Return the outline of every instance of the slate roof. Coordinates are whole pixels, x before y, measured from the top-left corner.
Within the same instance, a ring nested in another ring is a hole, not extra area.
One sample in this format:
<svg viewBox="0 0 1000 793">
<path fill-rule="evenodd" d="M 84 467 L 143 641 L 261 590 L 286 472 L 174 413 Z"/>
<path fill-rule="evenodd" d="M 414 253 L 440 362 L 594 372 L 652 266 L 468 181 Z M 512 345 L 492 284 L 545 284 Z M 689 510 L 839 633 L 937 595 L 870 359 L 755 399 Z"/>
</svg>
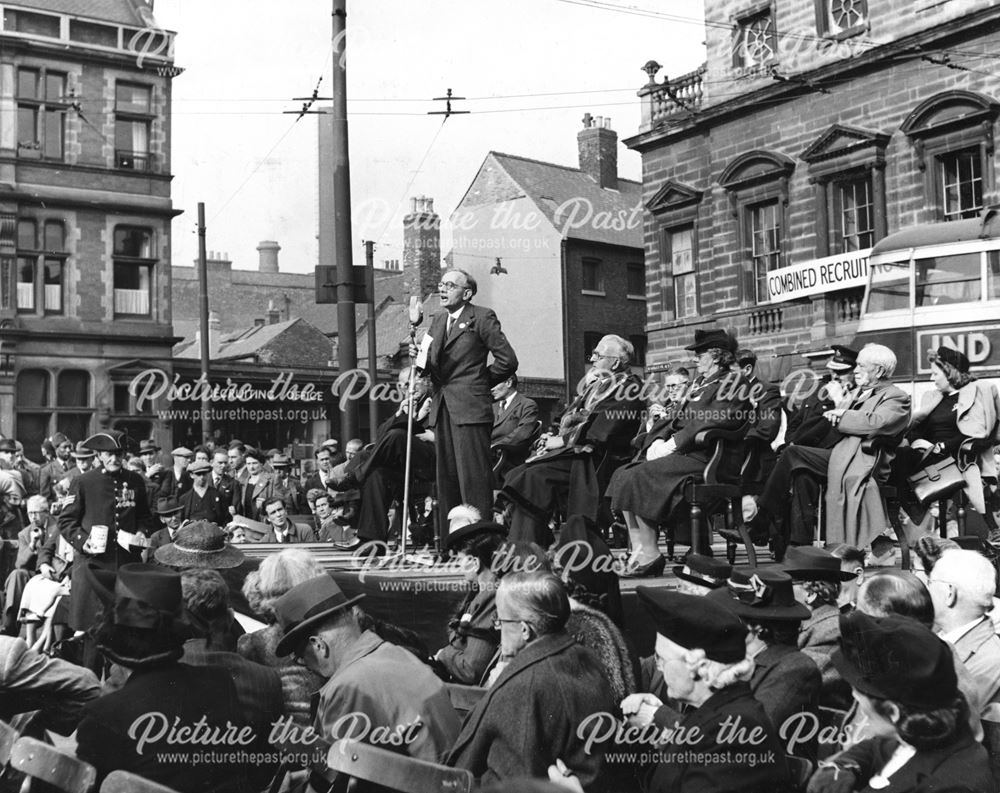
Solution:
<svg viewBox="0 0 1000 793">
<path fill-rule="evenodd" d="M 593 178 L 579 169 L 498 152 L 490 152 L 488 157 L 492 157 L 535 204 L 545 217 L 559 230 L 566 224 L 566 218 L 556 219 L 556 210 L 571 201 L 579 200 L 581 219 L 588 210 L 591 218 L 607 212 L 611 219 L 628 219 L 642 200 L 642 183 L 619 178 L 617 190 L 601 188 Z M 643 248 L 642 211 L 635 215 L 634 227 L 621 230 L 601 227 L 602 223 L 586 222 L 566 229 L 564 236 L 568 239 Z"/>
<path fill-rule="evenodd" d="M 286 321 L 267 325 L 253 326 L 234 333 L 222 334 L 216 337 L 209 336 L 216 343 L 210 346 L 210 359 L 215 360 L 231 360 L 251 357 L 297 322 L 302 321 L 300 317 Z M 174 359 L 200 359 L 200 344 L 193 336 L 174 347 Z"/>
<path fill-rule="evenodd" d="M 152 15 L 147 5 L 140 0 L 24 0 L 18 1 L 7 4 L 11 7 L 22 7 L 28 10 L 48 11 L 115 23 L 144 27 L 145 23 L 135 9 L 139 7 L 144 7 Z"/>
</svg>

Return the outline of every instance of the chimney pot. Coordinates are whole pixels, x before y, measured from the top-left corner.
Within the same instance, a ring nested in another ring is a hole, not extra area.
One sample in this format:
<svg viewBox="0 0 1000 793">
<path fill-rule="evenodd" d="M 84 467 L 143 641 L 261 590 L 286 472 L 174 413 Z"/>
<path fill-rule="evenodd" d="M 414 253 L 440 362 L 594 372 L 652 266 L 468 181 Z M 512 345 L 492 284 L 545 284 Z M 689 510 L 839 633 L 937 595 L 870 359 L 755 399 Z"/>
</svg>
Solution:
<svg viewBox="0 0 1000 793">
<path fill-rule="evenodd" d="M 266 273 L 279 273 L 278 254 L 281 248 L 277 241 L 270 240 L 260 241 L 257 247 L 259 255 L 259 272 Z"/>
<path fill-rule="evenodd" d="M 410 200 L 411 210 L 410 210 L 411 214 L 415 214 L 417 211 L 417 203 L 418 199 L 412 196 Z"/>
<path fill-rule="evenodd" d="M 594 125 L 580 130 L 577 134 L 580 170 L 593 178 L 601 188 L 618 189 L 617 166 L 617 134 L 610 128 L 610 117 L 596 116 Z"/>
</svg>

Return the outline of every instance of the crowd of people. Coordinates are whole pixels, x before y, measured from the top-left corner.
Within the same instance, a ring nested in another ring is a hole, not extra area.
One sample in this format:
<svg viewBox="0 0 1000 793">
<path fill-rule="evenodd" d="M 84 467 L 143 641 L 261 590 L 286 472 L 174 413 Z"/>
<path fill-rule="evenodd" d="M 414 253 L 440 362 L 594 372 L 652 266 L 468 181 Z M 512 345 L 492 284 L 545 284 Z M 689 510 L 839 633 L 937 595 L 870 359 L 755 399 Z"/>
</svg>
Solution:
<svg viewBox="0 0 1000 793">
<path fill-rule="evenodd" d="M 0 532 L 19 546 L 6 586 L 0 652 L 0 716 L 30 734 L 75 734 L 77 756 L 104 775 L 126 769 L 182 792 L 265 790 L 276 776 L 326 791 L 334 783 L 321 749 L 340 740 L 361 741 L 467 771 L 486 789 L 707 792 L 992 791 L 1000 780 L 1000 648 L 993 500 L 1000 396 L 973 378 L 965 355 L 943 346 L 930 358 L 934 389 L 918 411 L 892 382 L 896 356 L 885 346 L 835 347 L 818 390 L 790 401 L 759 375 L 756 356 L 725 330 L 698 330 L 690 347 L 693 366 L 672 368 L 652 397 L 632 371 L 632 344 L 613 334 L 600 339 L 576 396 L 544 433 L 534 404 L 517 391 L 516 360 L 492 312 L 471 305 L 475 281 L 454 270 L 440 284 L 444 307 L 399 382 L 407 395 L 371 443 L 325 441 L 305 472 L 280 449 L 263 450 L 242 442 L 169 451 L 109 429 L 76 443 L 59 434 L 46 441 L 47 463 L 34 465 L 14 439 L 0 439 Z M 436 630 L 406 620 L 407 611 L 368 604 L 363 586 L 326 571 L 314 552 L 324 547 L 382 553 L 402 522 L 462 572 L 454 614 L 435 614 Z M 751 542 L 770 545 L 775 565 L 736 568 L 714 557 L 708 534 L 687 535 L 687 484 L 698 480 L 716 449 L 705 438 L 712 429 L 738 439 L 714 468 L 720 481 L 738 485 Z M 961 468 L 969 531 L 953 540 L 939 538 L 913 474 L 951 461 Z M 901 537 L 922 564 L 916 572 L 879 566 L 890 523 L 882 488 L 892 483 L 907 520 Z M 179 725 L 203 736 L 244 736 L 203 762 L 166 753 Z M 641 608 L 625 612 L 620 579 L 667 576 L 662 538 L 694 545 L 672 568 L 670 585 L 635 589 Z M 239 549 L 244 542 L 277 544 L 258 565 Z M 612 549 L 616 520 L 630 545 L 621 560 Z M 484 414 L 483 387 L 495 404 Z"/>
</svg>

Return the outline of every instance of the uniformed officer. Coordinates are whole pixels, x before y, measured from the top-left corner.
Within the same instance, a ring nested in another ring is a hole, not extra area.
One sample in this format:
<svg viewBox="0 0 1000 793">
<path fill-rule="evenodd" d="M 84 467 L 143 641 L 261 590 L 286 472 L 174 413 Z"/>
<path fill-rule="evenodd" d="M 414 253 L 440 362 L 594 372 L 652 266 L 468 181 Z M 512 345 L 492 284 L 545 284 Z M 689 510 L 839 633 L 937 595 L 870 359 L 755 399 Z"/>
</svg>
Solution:
<svg viewBox="0 0 1000 793">
<path fill-rule="evenodd" d="M 124 468 L 123 459 L 128 439 L 124 432 L 114 430 L 106 430 L 93 435 L 84 442 L 85 446 L 97 452 L 102 468 L 90 470 L 73 480 L 66 505 L 58 518 L 60 532 L 76 551 L 72 575 L 72 589 L 69 618 L 70 627 L 78 631 L 86 631 L 94 622 L 103 605 L 92 589 L 84 572 L 85 565 L 90 562 L 103 569 L 114 572 L 123 564 L 140 562 L 142 550 L 153 527 L 153 520 L 148 503 L 145 482 L 140 475 Z M 89 646 L 86 651 L 85 664 L 91 667 L 96 658 L 95 650 Z M 107 527 L 106 540 L 103 530 L 91 531 L 98 526 Z"/>
</svg>

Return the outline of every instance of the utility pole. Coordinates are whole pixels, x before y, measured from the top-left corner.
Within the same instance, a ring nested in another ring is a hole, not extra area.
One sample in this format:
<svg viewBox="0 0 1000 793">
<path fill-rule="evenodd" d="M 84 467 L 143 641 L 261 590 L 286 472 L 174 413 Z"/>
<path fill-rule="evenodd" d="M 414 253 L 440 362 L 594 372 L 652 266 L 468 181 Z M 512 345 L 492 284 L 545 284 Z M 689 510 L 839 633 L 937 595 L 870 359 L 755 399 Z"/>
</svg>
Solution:
<svg viewBox="0 0 1000 793">
<path fill-rule="evenodd" d="M 200 338 L 201 376 L 207 387 L 209 380 L 210 339 L 209 334 L 209 310 L 206 243 L 205 205 L 202 201 L 197 204 L 198 224 L 199 286 L 200 310 Z M 209 416 L 211 403 L 207 396 L 209 388 L 205 387 L 203 393 L 201 417 L 202 444 L 208 444 L 212 439 L 211 420 Z"/>
<path fill-rule="evenodd" d="M 338 366 L 340 374 L 357 368 L 356 321 L 354 303 L 350 180 L 346 91 L 346 0 L 333 0 L 332 38 L 334 47 L 333 68 L 333 188 L 337 308 L 338 316 Z M 343 445 L 358 435 L 358 402 L 351 399 L 341 412 L 341 440 Z"/>
<path fill-rule="evenodd" d="M 374 266 L 374 244 L 372 240 L 364 241 L 366 269 L 365 274 L 367 285 L 367 332 L 368 354 L 368 370 L 371 388 L 375 387 L 377 375 L 376 322 L 375 313 Z M 369 390 L 369 411 L 370 439 L 373 444 L 376 440 L 376 432 L 378 424 L 378 402 L 372 397 L 373 391 Z"/>
</svg>

